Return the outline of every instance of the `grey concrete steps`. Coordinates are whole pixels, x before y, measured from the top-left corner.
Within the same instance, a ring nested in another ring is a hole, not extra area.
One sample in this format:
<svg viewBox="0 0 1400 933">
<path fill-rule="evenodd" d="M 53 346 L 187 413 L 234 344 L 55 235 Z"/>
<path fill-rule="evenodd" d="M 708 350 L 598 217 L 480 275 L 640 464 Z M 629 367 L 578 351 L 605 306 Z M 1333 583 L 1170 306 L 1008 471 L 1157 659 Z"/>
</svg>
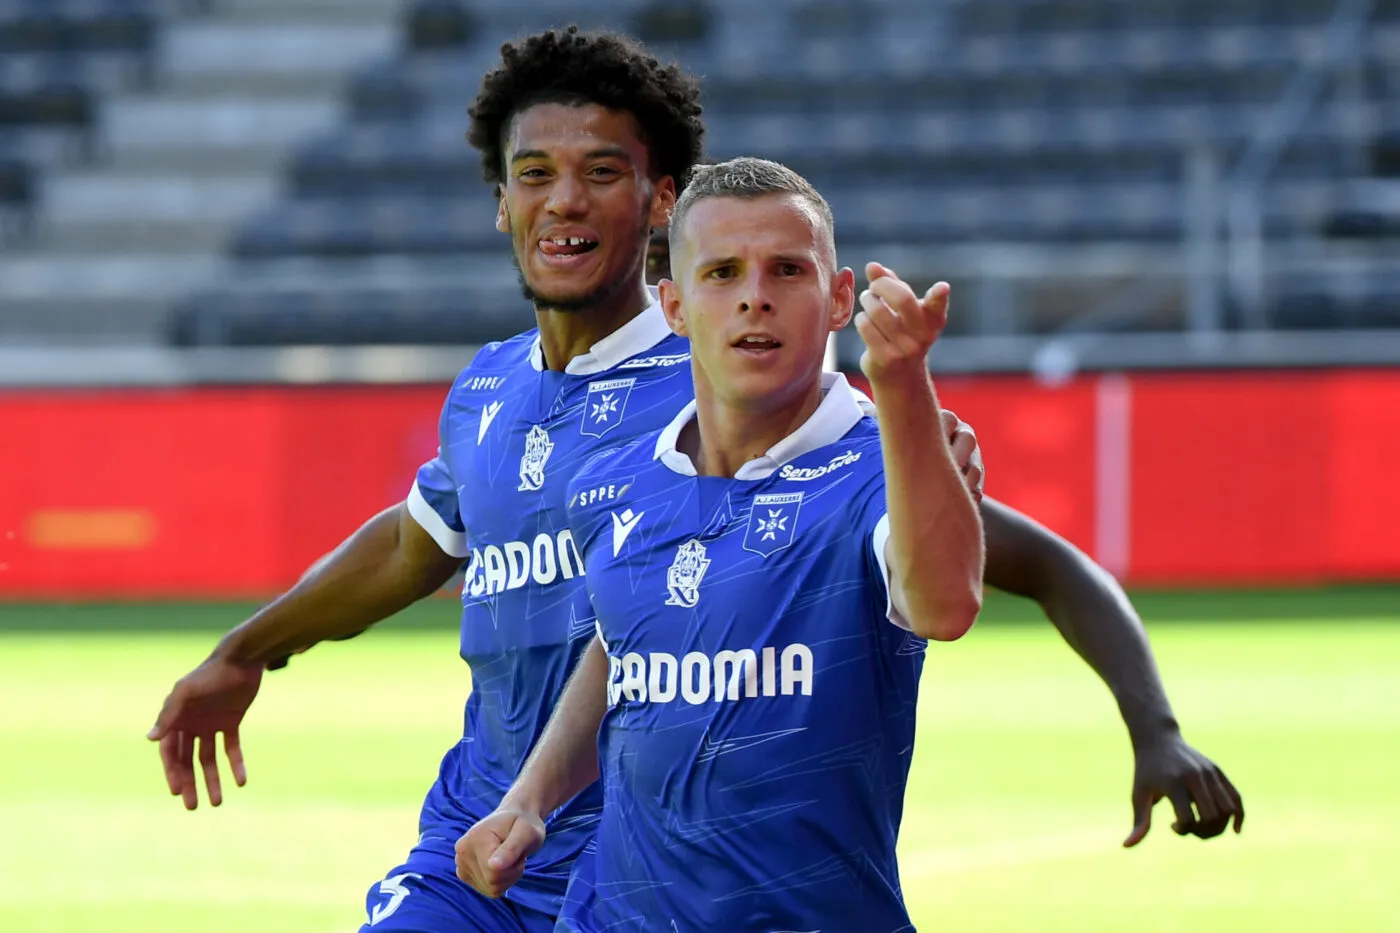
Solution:
<svg viewBox="0 0 1400 933">
<path fill-rule="evenodd" d="M 344 117 L 343 90 L 356 67 L 392 56 L 399 45 L 400 0 L 210 0 L 206 12 L 190 12 L 200 5 L 170 0 L 172 15 L 159 39 L 156 85 L 149 90 L 114 81 L 100 105 L 94 160 L 86 163 L 71 152 L 75 140 L 55 139 L 42 182 L 40 216 L 33 239 L 0 245 L 0 345 L 39 341 L 162 342 L 170 307 L 183 296 L 224 278 L 225 246 L 243 220 L 272 204 L 295 147 L 333 129 Z"/>
</svg>

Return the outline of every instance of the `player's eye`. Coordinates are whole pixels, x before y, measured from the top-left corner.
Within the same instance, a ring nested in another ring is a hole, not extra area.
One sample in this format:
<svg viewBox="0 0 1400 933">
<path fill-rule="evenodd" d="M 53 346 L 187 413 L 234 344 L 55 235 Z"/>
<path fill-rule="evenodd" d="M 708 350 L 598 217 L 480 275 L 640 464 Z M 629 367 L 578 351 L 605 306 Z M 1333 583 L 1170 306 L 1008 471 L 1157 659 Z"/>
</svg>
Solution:
<svg viewBox="0 0 1400 933">
<path fill-rule="evenodd" d="M 781 276 L 788 277 L 796 276 L 801 274 L 802 268 L 798 265 L 794 263 L 781 263 L 779 267 L 778 271 Z"/>
<path fill-rule="evenodd" d="M 537 167 L 530 167 L 520 171 L 517 176 L 522 179 L 533 181 L 543 179 L 547 177 L 547 173 L 543 168 Z"/>
<path fill-rule="evenodd" d="M 732 278 L 734 273 L 734 266 L 726 265 L 722 265 L 714 268 L 708 271 L 705 277 L 711 279 L 722 280 Z"/>
<path fill-rule="evenodd" d="M 589 174 L 599 178 L 611 178 L 619 176 L 622 173 L 617 169 L 611 166 L 596 166 L 590 170 Z"/>
</svg>

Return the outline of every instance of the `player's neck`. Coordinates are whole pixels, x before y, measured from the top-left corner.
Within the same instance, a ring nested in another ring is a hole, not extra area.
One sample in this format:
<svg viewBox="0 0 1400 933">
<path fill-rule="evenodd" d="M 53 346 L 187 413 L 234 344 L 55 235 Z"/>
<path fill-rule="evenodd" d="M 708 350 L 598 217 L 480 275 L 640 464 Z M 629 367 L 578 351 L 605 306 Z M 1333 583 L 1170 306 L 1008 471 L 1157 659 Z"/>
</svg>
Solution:
<svg viewBox="0 0 1400 933">
<path fill-rule="evenodd" d="M 535 310 L 545 368 L 562 372 L 571 360 L 588 353 L 594 345 L 632 320 L 652 303 L 643 280 L 639 279 L 635 288 L 624 288 L 606 302 L 583 311 L 559 311 L 537 305 Z"/>
<path fill-rule="evenodd" d="M 745 463 L 764 456 L 776 444 L 793 433 L 807 421 L 818 408 L 822 399 L 821 385 L 818 379 L 809 389 L 778 405 L 760 409 L 734 407 L 721 402 L 708 387 L 696 386 L 696 419 L 689 424 L 678 439 L 678 449 L 689 456 L 700 476 L 733 477 Z"/>
</svg>

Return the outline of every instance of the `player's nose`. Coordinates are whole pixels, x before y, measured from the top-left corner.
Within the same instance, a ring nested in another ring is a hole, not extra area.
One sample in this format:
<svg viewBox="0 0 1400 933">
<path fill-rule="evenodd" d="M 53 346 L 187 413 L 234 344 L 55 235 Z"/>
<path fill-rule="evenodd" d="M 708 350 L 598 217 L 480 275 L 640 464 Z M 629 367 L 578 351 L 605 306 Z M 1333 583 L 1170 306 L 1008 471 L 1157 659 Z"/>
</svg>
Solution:
<svg viewBox="0 0 1400 933">
<path fill-rule="evenodd" d="M 746 277 L 743 285 L 739 291 L 738 302 L 738 312 L 743 313 L 748 313 L 756 311 L 772 312 L 774 307 L 763 276 L 756 274 L 751 274 Z"/>
<path fill-rule="evenodd" d="M 578 217 L 587 213 L 588 204 L 586 183 L 567 174 L 562 174 L 552 182 L 545 207 L 550 213 L 562 217 Z"/>
</svg>

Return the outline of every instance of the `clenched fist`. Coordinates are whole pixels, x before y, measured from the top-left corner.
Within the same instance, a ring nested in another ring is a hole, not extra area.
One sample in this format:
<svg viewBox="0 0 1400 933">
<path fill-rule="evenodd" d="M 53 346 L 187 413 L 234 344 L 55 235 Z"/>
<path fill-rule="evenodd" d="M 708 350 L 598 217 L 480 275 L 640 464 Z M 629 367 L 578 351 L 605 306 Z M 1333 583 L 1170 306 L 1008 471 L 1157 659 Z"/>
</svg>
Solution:
<svg viewBox="0 0 1400 933">
<path fill-rule="evenodd" d="M 527 857 L 537 851 L 543 843 L 546 835 L 545 825 L 538 815 L 521 809 L 508 808 L 497 810 L 477 823 L 455 843 L 455 858 L 458 877 L 477 891 L 491 898 L 499 898 L 523 876 Z"/>
</svg>

